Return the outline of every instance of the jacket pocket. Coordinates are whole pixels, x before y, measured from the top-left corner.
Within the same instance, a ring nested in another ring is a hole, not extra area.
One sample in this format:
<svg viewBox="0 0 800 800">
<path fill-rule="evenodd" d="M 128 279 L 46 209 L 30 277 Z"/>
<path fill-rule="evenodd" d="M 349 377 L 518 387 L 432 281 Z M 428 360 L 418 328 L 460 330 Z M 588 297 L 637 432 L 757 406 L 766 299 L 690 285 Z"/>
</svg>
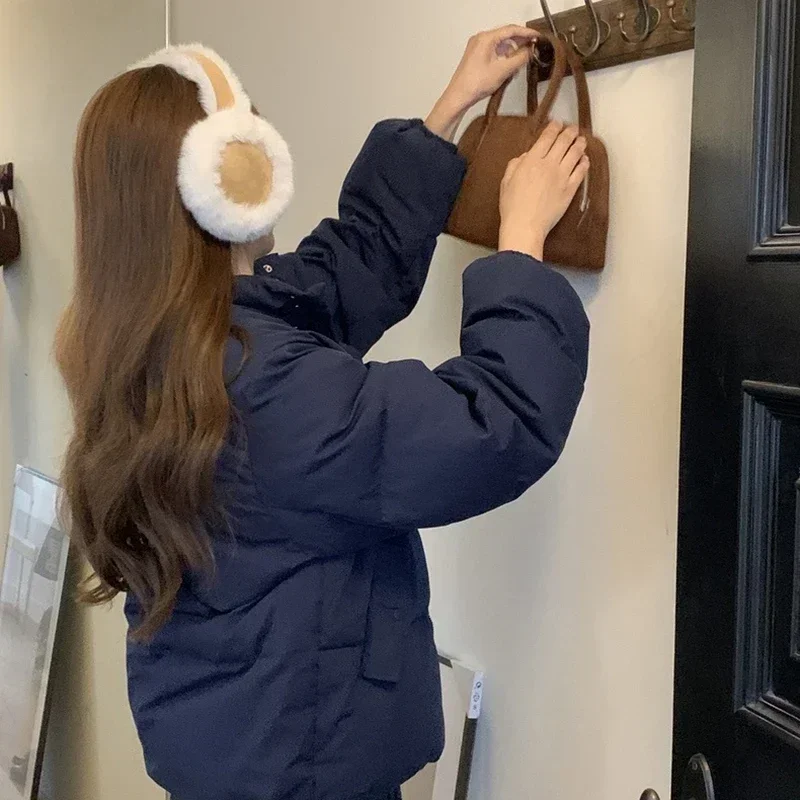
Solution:
<svg viewBox="0 0 800 800">
<path fill-rule="evenodd" d="M 410 626 L 409 615 L 400 609 L 374 604 L 370 608 L 368 636 L 365 647 L 362 668 L 362 676 L 370 680 L 396 684 L 400 679 L 403 665 L 404 645 Z"/>
<path fill-rule="evenodd" d="M 401 677 L 407 639 L 417 603 L 416 578 L 409 536 L 402 536 L 384 543 L 377 549 L 368 616 L 367 636 L 365 644 L 362 666 L 362 676 L 370 680 L 388 683 L 397 683 Z"/>
</svg>

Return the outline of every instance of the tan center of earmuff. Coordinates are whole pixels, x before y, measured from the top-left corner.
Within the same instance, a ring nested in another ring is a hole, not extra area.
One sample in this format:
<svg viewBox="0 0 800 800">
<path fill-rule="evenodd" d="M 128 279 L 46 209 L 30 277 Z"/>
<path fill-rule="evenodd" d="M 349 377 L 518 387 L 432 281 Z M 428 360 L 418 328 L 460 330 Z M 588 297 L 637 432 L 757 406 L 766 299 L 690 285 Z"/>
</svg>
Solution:
<svg viewBox="0 0 800 800">
<path fill-rule="evenodd" d="M 258 205 L 267 201 L 270 195 L 273 183 L 273 165 L 267 154 L 257 145 L 246 142 L 233 141 L 226 144 L 222 153 L 219 169 L 220 187 L 226 196 L 235 203 L 247 205 Z M 209 78 L 216 96 L 217 110 L 232 108 L 235 104 L 234 94 L 221 68 L 211 59 L 200 53 L 192 53 Z"/>
<path fill-rule="evenodd" d="M 243 142 L 228 142 L 223 151 L 219 170 L 220 176 L 220 187 L 227 197 L 238 204 L 259 205 L 267 200 L 271 192 L 273 180 L 273 169 L 271 161 L 261 148 L 254 144 Z"/>
</svg>

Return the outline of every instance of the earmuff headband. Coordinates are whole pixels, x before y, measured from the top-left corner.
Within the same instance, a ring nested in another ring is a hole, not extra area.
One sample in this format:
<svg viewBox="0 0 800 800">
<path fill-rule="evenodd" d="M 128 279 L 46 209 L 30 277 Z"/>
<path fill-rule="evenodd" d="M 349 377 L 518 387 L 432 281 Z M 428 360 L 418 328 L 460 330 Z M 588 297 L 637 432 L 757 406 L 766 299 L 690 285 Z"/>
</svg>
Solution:
<svg viewBox="0 0 800 800">
<path fill-rule="evenodd" d="M 182 201 L 201 227 L 222 241 L 243 242 L 255 240 L 271 232 L 291 200 L 293 193 L 293 164 L 287 144 L 271 125 L 253 113 L 250 100 L 229 64 L 211 49 L 199 44 L 189 44 L 166 48 L 135 64 L 131 70 L 163 65 L 169 67 L 197 85 L 199 101 L 207 116 L 189 129 L 182 143 L 177 178 Z"/>
</svg>

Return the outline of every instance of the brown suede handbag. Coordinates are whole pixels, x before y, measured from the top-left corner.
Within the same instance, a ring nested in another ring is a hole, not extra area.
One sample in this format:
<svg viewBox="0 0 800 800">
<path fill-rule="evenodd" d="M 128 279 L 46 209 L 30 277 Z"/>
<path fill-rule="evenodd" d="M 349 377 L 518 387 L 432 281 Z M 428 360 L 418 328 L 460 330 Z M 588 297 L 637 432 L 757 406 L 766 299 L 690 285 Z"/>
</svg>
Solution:
<svg viewBox="0 0 800 800">
<path fill-rule="evenodd" d="M 591 163 L 589 175 L 564 216 L 547 237 L 544 253 L 545 260 L 559 265 L 590 270 L 601 270 L 605 265 L 609 212 L 609 189 L 610 181 L 607 151 L 602 141 L 593 134 L 589 93 L 584 70 L 580 59 L 557 38 L 541 30 L 538 37 L 551 43 L 554 53 L 554 63 L 550 83 L 542 102 L 538 103 L 538 68 L 532 63 L 528 76 L 527 116 L 497 115 L 507 82 L 492 96 L 485 115 L 471 122 L 457 146 L 467 161 L 468 167 L 462 187 L 447 224 L 446 232 L 458 238 L 494 249 L 498 246 L 500 223 L 499 202 L 500 186 L 509 161 L 530 150 L 548 123 L 553 104 L 559 92 L 569 64 L 574 76 L 578 99 L 579 129 L 587 140 L 587 152 Z"/>
<path fill-rule="evenodd" d="M 11 165 L 0 166 L 0 191 L 5 201 L 5 205 L 0 201 L 0 267 L 4 267 L 17 259 L 20 254 L 20 232 L 18 216 L 11 204 L 9 189 L 12 179 Z"/>
</svg>

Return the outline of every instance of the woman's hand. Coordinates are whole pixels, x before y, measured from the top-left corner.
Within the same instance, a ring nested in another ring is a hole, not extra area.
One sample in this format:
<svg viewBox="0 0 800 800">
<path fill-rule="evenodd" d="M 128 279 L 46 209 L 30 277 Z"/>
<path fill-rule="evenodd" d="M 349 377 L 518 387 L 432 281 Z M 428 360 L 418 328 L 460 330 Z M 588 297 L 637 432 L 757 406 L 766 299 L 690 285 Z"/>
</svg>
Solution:
<svg viewBox="0 0 800 800">
<path fill-rule="evenodd" d="M 468 109 L 477 102 L 489 96 L 518 71 L 529 62 L 537 34 L 535 30 L 521 26 L 509 25 L 493 30 L 477 34 L 470 39 L 462 59 L 447 88 L 437 103 L 425 123 L 430 130 L 446 139 L 451 140 L 459 123 Z"/>
<path fill-rule="evenodd" d="M 564 128 L 562 123 L 552 121 L 529 152 L 510 162 L 501 186 L 500 207 L 501 223 L 498 249 L 526 253 L 542 261 L 545 239 L 552 229 L 564 215 L 589 170 L 589 160 L 586 154 L 586 141 L 575 126 Z"/>
</svg>

